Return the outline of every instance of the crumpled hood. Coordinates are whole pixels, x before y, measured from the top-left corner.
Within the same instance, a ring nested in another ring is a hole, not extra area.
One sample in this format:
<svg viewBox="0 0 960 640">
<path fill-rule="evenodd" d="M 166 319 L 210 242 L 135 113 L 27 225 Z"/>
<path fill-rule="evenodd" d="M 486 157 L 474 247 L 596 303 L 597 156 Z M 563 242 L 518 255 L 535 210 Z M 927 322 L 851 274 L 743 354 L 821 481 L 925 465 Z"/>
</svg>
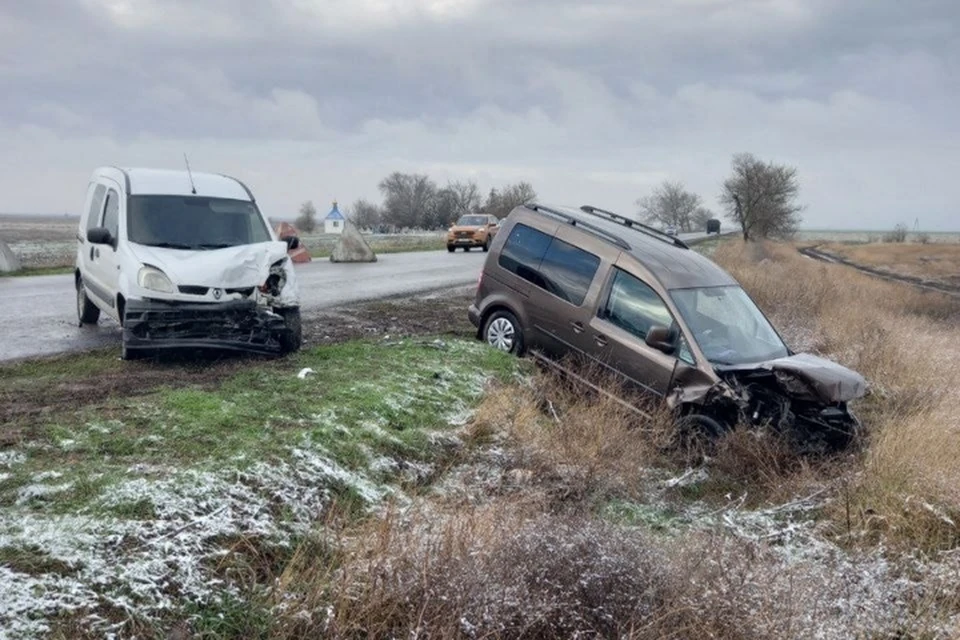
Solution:
<svg viewBox="0 0 960 640">
<path fill-rule="evenodd" d="M 814 399 L 829 404 L 835 404 L 852 400 L 863 396 L 866 391 L 866 380 L 860 374 L 832 361 L 809 354 L 797 354 L 762 363 L 754 368 L 772 371 L 779 381 L 792 395 Z"/>
<path fill-rule="evenodd" d="M 149 246 L 132 243 L 128 244 L 135 257 L 143 263 L 152 265 L 164 271 L 176 285 L 192 285 L 223 288 L 241 288 L 261 285 L 266 279 L 271 265 L 287 256 L 287 246 L 285 242 L 270 241 L 261 243 L 211 250 L 182 250 Z"/>
</svg>

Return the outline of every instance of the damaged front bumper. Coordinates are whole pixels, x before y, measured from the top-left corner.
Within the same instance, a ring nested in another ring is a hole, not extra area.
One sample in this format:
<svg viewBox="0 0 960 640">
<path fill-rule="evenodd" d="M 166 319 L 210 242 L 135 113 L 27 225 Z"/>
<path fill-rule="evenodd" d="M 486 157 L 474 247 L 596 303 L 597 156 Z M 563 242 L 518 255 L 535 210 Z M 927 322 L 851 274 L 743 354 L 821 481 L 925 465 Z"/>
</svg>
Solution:
<svg viewBox="0 0 960 640">
<path fill-rule="evenodd" d="M 123 323 L 123 341 L 126 350 L 210 348 L 272 354 L 281 353 L 283 341 L 290 331 L 282 316 L 252 299 L 245 299 L 213 303 L 188 303 L 153 300 L 129 300 L 124 308 Z"/>
</svg>

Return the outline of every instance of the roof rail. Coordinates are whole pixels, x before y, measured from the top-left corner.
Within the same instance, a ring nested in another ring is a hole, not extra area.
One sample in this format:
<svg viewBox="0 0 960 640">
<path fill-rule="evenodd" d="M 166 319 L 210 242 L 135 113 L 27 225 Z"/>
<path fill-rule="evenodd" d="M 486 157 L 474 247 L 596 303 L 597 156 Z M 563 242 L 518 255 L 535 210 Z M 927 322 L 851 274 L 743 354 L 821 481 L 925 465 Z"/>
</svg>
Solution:
<svg viewBox="0 0 960 640">
<path fill-rule="evenodd" d="M 580 207 L 583 212 L 610 220 L 629 228 L 633 228 L 640 232 L 659 240 L 685 249 L 689 249 L 688 245 L 678 238 L 665 233 L 653 227 L 631 219 L 613 212 L 589 205 L 584 205 Z"/>
<path fill-rule="evenodd" d="M 629 251 L 631 247 L 628 243 L 617 235 L 589 223 L 583 221 L 570 214 L 557 209 L 538 204 L 534 202 L 530 202 L 523 205 L 532 210 L 549 214 L 559 218 L 572 226 L 577 226 L 583 228 L 596 235 L 600 236 L 616 245 L 621 249 Z"/>
</svg>

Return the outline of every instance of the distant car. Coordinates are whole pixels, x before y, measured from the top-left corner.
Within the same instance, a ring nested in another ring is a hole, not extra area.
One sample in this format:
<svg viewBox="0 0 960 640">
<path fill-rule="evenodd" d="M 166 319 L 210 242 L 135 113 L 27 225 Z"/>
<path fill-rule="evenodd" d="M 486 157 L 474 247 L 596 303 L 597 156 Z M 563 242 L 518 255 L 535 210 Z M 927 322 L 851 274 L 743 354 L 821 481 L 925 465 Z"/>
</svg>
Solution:
<svg viewBox="0 0 960 640">
<path fill-rule="evenodd" d="M 96 170 L 90 181 L 79 227 L 75 276 L 78 324 L 95 324 L 103 312 L 122 326 L 122 357 L 127 360 L 149 351 L 168 348 L 213 348 L 281 354 L 299 349 L 301 341 L 300 297 L 294 268 L 287 254 L 288 244 L 277 240 L 249 189 L 237 179 L 221 175 L 183 171 L 105 167 Z"/>
<path fill-rule="evenodd" d="M 485 252 L 489 250 L 490 245 L 499 227 L 499 219 L 492 215 L 482 214 L 473 214 L 463 216 L 452 225 L 448 231 L 446 243 L 448 252 L 453 252 L 458 248 L 463 248 L 466 252 L 475 247 L 482 248 Z"/>
<path fill-rule="evenodd" d="M 721 225 L 720 220 L 716 219 L 708 219 L 706 226 L 706 232 L 708 235 L 712 233 L 720 234 Z"/>
<path fill-rule="evenodd" d="M 677 234 L 677 229 L 676 227 L 672 225 L 668 225 L 665 229 L 665 233 L 668 235 L 672 236 L 676 236 Z"/>
</svg>

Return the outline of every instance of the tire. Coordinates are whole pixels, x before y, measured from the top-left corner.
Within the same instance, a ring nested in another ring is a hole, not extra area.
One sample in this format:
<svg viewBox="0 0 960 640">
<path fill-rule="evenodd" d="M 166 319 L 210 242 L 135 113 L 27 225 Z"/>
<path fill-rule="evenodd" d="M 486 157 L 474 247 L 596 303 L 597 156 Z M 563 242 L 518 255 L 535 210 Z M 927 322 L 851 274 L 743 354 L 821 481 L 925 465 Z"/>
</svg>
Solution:
<svg viewBox="0 0 960 640">
<path fill-rule="evenodd" d="M 674 446 L 689 456 L 700 457 L 711 455 L 715 452 L 716 444 L 720 437 L 729 430 L 714 418 L 700 413 L 691 413 L 678 417 L 675 422 Z"/>
<path fill-rule="evenodd" d="M 280 337 L 281 352 L 284 355 L 298 351 L 301 347 L 302 343 L 302 326 L 301 313 L 299 308 L 284 309 L 276 311 L 283 316 L 288 331 Z"/>
<path fill-rule="evenodd" d="M 77 297 L 77 313 L 79 326 L 86 324 L 97 324 L 100 314 L 100 310 L 96 305 L 91 302 L 86 293 L 83 283 L 82 277 L 78 276 L 76 281 Z"/>
<path fill-rule="evenodd" d="M 504 310 L 498 310 L 490 315 L 484 324 L 482 335 L 484 341 L 489 345 L 499 350 L 521 356 L 524 348 L 521 327 L 517 319 L 511 312 Z"/>
<path fill-rule="evenodd" d="M 448 252 L 453 253 L 455 252 L 456 247 L 452 245 L 447 245 L 447 247 L 446 247 Z"/>
<path fill-rule="evenodd" d="M 491 240 L 489 236 L 488 236 L 485 241 L 483 246 L 482 249 L 483 252 L 488 252 L 490 248 L 491 242 Z"/>
</svg>

